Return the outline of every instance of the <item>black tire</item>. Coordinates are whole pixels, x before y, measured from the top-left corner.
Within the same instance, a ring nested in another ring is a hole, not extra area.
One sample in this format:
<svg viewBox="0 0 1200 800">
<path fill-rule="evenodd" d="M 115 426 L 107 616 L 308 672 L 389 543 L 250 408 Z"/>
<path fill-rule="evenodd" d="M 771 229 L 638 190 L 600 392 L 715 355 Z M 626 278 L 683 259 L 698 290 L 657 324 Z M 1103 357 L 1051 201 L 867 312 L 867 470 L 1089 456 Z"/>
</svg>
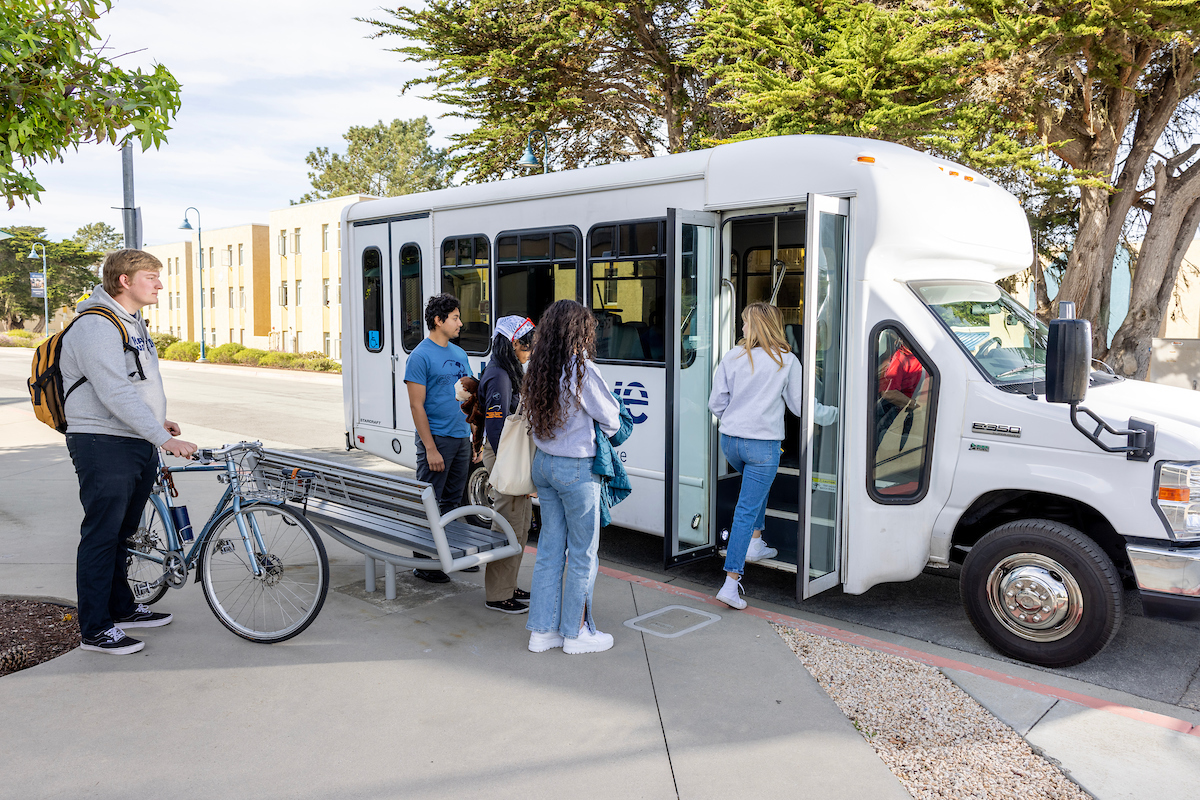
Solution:
<svg viewBox="0 0 1200 800">
<path fill-rule="evenodd" d="M 151 560 L 139 557 L 133 553 L 127 553 L 126 562 L 126 577 L 137 604 L 153 605 L 164 596 L 169 586 L 164 582 L 145 593 L 138 593 L 137 584 L 150 583 L 162 576 L 164 568 L 162 564 Z M 126 541 L 127 549 L 142 553 L 154 553 L 161 559 L 166 549 L 167 538 L 164 523 L 154 503 L 148 500 L 142 515 L 137 532 Z"/>
<path fill-rule="evenodd" d="M 216 521 L 201 550 L 199 565 L 201 583 L 210 608 L 225 627 L 242 638 L 259 643 L 277 643 L 292 638 L 306 629 L 319 614 L 328 592 L 329 566 L 326 551 L 315 528 L 300 511 L 289 506 L 269 503 L 249 503 L 242 506 L 243 513 L 253 517 L 259 526 L 268 553 L 255 553 L 255 558 L 266 568 L 262 578 L 256 578 L 233 509 L 226 510 Z"/>
<path fill-rule="evenodd" d="M 482 505 L 490 508 L 494 508 L 494 500 L 491 495 L 489 487 L 489 472 L 485 465 L 481 462 L 472 465 L 472 469 L 468 476 L 462 499 L 462 505 Z M 490 518 L 484 518 L 478 515 L 471 515 L 463 519 L 470 524 L 485 528 L 489 528 L 491 524 Z"/>
<path fill-rule="evenodd" d="M 987 534 L 971 549 L 963 565 L 960 580 L 961 595 L 967 615 L 978 633 L 998 651 L 1015 659 L 1051 668 L 1073 666 L 1097 654 L 1112 640 L 1120 626 L 1123 614 L 1121 581 L 1111 559 L 1095 541 L 1073 527 L 1049 520 L 1029 519 L 1006 523 Z"/>
</svg>

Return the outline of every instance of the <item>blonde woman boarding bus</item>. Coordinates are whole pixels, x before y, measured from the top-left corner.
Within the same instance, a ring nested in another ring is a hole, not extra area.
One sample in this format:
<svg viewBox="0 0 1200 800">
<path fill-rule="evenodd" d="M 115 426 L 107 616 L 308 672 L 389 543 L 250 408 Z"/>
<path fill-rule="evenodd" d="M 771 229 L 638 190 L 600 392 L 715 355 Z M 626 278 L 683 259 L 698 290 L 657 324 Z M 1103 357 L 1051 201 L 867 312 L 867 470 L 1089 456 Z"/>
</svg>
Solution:
<svg viewBox="0 0 1200 800">
<path fill-rule="evenodd" d="M 799 417 L 802 403 L 802 368 L 785 339 L 780 310 L 764 302 L 749 304 L 742 313 L 742 340 L 721 359 L 715 375 L 708 408 L 720 420 L 720 445 L 728 463 L 743 476 L 729 539 L 725 564 L 726 579 L 716 598 L 734 609 L 746 608 L 741 581 L 745 563 L 773 558 L 778 553 L 762 540 L 769 492 L 779 467 L 781 448 L 785 433 L 784 407 Z M 828 425 L 837 419 L 837 409 L 817 403 L 814 418 L 817 424 Z"/>
</svg>

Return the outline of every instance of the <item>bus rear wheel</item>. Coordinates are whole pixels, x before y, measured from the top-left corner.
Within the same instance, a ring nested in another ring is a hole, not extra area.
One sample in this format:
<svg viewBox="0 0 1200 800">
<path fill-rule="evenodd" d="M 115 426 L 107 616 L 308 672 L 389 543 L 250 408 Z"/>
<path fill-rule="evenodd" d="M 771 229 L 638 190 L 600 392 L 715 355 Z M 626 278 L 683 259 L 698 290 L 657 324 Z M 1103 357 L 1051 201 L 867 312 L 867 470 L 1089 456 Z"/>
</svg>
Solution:
<svg viewBox="0 0 1200 800">
<path fill-rule="evenodd" d="M 1120 578 L 1111 559 L 1095 541 L 1070 525 L 1042 519 L 1012 521 L 993 530 L 972 547 L 964 563 L 960 581 L 961 595 L 967 615 L 978 633 L 997 650 L 1011 658 L 1055 669 L 1081 663 L 1102 650 L 1116 634 L 1122 619 L 1122 591 Z"/>
<path fill-rule="evenodd" d="M 478 505 L 490 508 L 495 507 L 489 484 L 490 474 L 484 463 L 472 464 L 473 468 L 468 477 L 462 501 L 464 505 Z M 492 524 L 490 518 L 486 519 L 478 515 L 466 516 L 466 521 L 477 526 L 487 528 Z"/>
</svg>

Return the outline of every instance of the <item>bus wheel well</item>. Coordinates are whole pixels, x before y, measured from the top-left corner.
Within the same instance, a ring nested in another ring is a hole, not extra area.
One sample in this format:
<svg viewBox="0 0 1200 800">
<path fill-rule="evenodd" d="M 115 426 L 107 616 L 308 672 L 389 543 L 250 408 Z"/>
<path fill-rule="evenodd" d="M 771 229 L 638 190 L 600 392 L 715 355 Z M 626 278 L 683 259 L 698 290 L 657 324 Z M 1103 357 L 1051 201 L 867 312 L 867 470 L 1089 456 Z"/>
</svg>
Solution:
<svg viewBox="0 0 1200 800">
<path fill-rule="evenodd" d="M 1125 548 L 1125 542 L 1103 515 L 1091 506 L 1076 499 L 1045 493 L 1022 490 L 998 490 L 981 495 L 960 517 L 952 536 L 951 560 L 961 564 L 970 548 L 990 531 L 1005 523 L 1022 519 L 1048 519 L 1070 525 L 1087 535 L 1103 548 L 1124 578 L 1132 575 Z"/>
</svg>

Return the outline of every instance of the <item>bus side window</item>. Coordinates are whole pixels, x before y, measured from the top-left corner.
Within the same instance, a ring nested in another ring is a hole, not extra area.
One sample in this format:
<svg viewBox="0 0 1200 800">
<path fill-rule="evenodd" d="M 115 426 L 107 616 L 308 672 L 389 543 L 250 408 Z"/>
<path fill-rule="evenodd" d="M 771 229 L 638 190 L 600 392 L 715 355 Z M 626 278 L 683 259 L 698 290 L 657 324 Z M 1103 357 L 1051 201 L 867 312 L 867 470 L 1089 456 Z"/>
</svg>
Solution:
<svg viewBox="0 0 1200 800">
<path fill-rule="evenodd" d="M 403 349 L 410 353 L 424 338 L 423 299 L 422 293 L 421 254 L 419 246 L 413 242 L 402 246 L 400 253 L 401 329 L 400 335 Z"/>
<path fill-rule="evenodd" d="M 538 229 L 500 233 L 496 238 L 497 263 L 496 308 L 498 317 L 516 315 L 531 318 L 536 324 L 548 305 L 562 299 L 577 299 L 577 280 L 579 248 L 579 232 L 573 228 Z"/>
<path fill-rule="evenodd" d="M 665 354 L 665 321 L 666 264 L 664 251 L 665 235 L 665 219 L 608 223 L 593 227 L 588 237 L 587 303 L 597 320 L 597 359 L 604 360 L 663 363 Z"/>
<path fill-rule="evenodd" d="M 481 355 L 489 353 L 492 327 L 490 287 L 489 254 L 490 243 L 487 237 L 481 235 L 447 238 L 442 245 L 443 258 L 441 281 L 442 292 L 454 295 L 460 302 L 460 315 L 464 324 L 457 344 L 470 354 Z"/>
<path fill-rule="evenodd" d="M 362 256 L 364 343 L 369 352 L 379 352 L 383 350 L 384 344 L 383 313 L 384 308 L 382 288 L 383 277 L 381 251 L 373 247 L 365 250 Z"/>
<path fill-rule="evenodd" d="M 868 488 L 872 498 L 881 503 L 916 503 L 925 496 L 929 481 L 933 427 L 938 385 L 937 373 L 930 368 L 930 361 L 917 351 L 897 328 L 886 325 L 877 328 L 872 337 L 874 357 L 872 383 L 874 387 L 871 446 L 868 456 Z"/>
</svg>

